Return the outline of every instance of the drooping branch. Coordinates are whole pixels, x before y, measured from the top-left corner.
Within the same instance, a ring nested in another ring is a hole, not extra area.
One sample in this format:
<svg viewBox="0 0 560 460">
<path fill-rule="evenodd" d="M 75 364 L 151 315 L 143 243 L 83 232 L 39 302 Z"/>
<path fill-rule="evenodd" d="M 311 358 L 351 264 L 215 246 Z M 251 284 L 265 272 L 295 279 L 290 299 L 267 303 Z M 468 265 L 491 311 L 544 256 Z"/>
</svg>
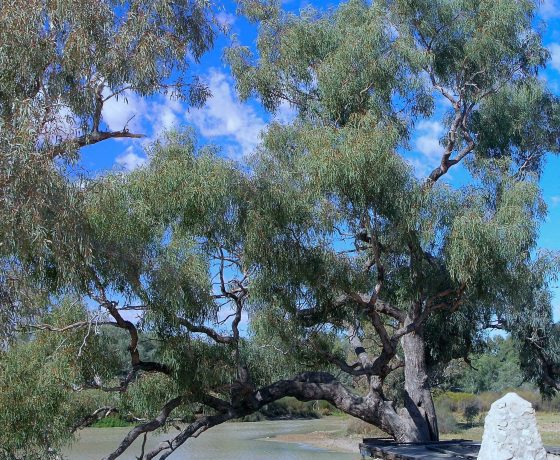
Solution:
<svg viewBox="0 0 560 460">
<path fill-rule="evenodd" d="M 27 324 L 24 328 L 39 330 L 44 330 L 52 332 L 66 332 L 72 330 L 90 327 L 93 322 L 97 325 L 106 325 L 117 326 L 117 324 L 113 322 L 107 321 L 101 321 L 89 320 L 87 321 L 82 321 L 74 323 L 61 327 L 56 327 L 52 325 L 48 324 Z"/>
<path fill-rule="evenodd" d="M 366 396 L 360 396 L 351 392 L 339 382 L 330 374 L 319 372 L 309 372 L 297 376 L 293 379 L 278 381 L 254 392 L 251 396 L 251 404 L 234 407 L 230 406 L 229 410 L 210 416 L 202 417 L 188 426 L 178 435 L 173 439 L 162 443 L 146 455 L 145 459 L 150 460 L 161 454 L 160 459 L 166 458 L 190 438 L 195 437 L 212 427 L 227 421 L 247 415 L 270 403 L 287 396 L 291 396 L 302 401 L 325 400 L 347 413 L 373 424 L 390 433 L 395 433 L 396 439 L 404 439 L 407 428 L 407 422 L 403 423 L 390 402 L 384 400 L 377 394 L 371 393 Z M 402 426 L 402 433 L 394 430 L 397 426 Z"/>
<path fill-rule="evenodd" d="M 166 374 L 172 373 L 168 366 L 158 362 L 146 361 L 142 361 L 140 355 L 138 348 L 138 344 L 139 338 L 136 326 L 130 321 L 124 319 L 117 307 L 117 303 L 108 299 L 103 285 L 95 274 L 92 275 L 97 288 L 98 293 L 90 292 L 90 296 L 108 311 L 110 315 L 114 318 L 116 326 L 127 331 L 130 337 L 130 341 L 128 346 L 128 350 L 131 358 L 132 369 L 127 378 L 121 387 L 126 387 L 133 379 L 139 371 L 152 372 L 160 372 Z"/>
<path fill-rule="evenodd" d="M 103 460 L 113 460 L 120 456 L 139 436 L 145 433 L 151 432 L 163 426 L 171 413 L 175 409 L 182 403 L 183 399 L 182 397 L 176 397 L 167 402 L 157 416 L 153 419 L 137 426 L 130 431 L 120 444 L 118 448 Z"/>
<path fill-rule="evenodd" d="M 226 299 L 226 303 L 235 304 L 235 311 L 227 318 L 233 317 L 231 325 L 231 335 L 225 335 L 206 325 L 198 325 L 185 318 L 177 317 L 174 319 L 192 333 L 200 333 L 205 335 L 217 343 L 222 344 L 234 344 L 238 343 L 240 338 L 239 325 L 242 319 L 242 314 L 245 302 L 249 292 L 243 283 L 246 279 L 246 275 L 241 281 L 234 279 L 231 283 L 226 283 L 225 276 L 225 261 L 229 261 L 241 268 L 239 261 L 232 260 L 225 256 L 222 247 L 218 249 L 220 266 L 218 271 L 220 290 L 220 294 L 214 296 L 215 299 Z M 229 284 L 236 285 L 233 289 L 229 289 Z"/>
<path fill-rule="evenodd" d="M 387 315 L 399 322 L 404 322 L 405 318 L 405 314 L 400 310 L 386 301 L 380 298 L 376 298 L 373 306 L 370 302 L 372 298 L 372 294 L 353 292 L 349 292 L 340 295 L 334 299 L 332 303 L 318 307 L 311 307 L 299 310 L 295 314 L 298 320 L 302 321 L 305 325 L 310 326 L 321 323 L 328 322 L 328 315 L 329 311 L 335 311 L 344 305 L 357 303 L 362 306 L 367 306 L 367 308 L 374 308 L 378 313 Z"/>
<path fill-rule="evenodd" d="M 233 419 L 238 417 L 233 413 L 224 413 L 216 415 L 202 417 L 192 423 L 177 436 L 172 440 L 162 443 L 151 451 L 146 454 L 145 460 L 151 460 L 161 453 L 164 453 L 158 458 L 161 460 L 168 458 L 174 451 L 190 438 L 195 438 L 212 427 Z"/>
<path fill-rule="evenodd" d="M 195 325 L 188 320 L 183 318 L 177 317 L 176 319 L 179 324 L 187 328 L 191 332 L 196 333 L 200 333 L 204 334 L 213 340 L 218 343 L 225 344 L 230 344 L 235 342 L 235 338 L 232 336 L 223 335 L 219 333 L 215 330 L 209 327 L 202 325 Z"/>
<path fill-rule="evenodd" d="M 104 406 L 95 410 L 95 411 L 74 424 L 71 431 L 74 432 L 84 427 L 86 427 L 99 420 L 110 415 L 112 413 L 117 412 L 116 407 L 112 406 Z"/>
<path fill-rule="evenodd" d="M 560 391 L 560 366 L 556 363 L 551 361 L 544 352 L 542 345 L 538 343 L 538 340 L 533 340 L 528 334 L 522 339 L 525 343 L 532 351 L 541 371 L 541 377 L 545 384 L 556 391 Z"/>
<path fill-rule="evenodd" d="M 371 366 L 364 367 L 360 361 L 350 364 L 344 360 L 333 354 L 325 350 L 314 348 L 315 352 L 321 356 L 328 362 L 335 365 L 342 371 L 348 374 L 356 377 L 366 375 L 370 375 L 376 373 Z"/>
</svg>

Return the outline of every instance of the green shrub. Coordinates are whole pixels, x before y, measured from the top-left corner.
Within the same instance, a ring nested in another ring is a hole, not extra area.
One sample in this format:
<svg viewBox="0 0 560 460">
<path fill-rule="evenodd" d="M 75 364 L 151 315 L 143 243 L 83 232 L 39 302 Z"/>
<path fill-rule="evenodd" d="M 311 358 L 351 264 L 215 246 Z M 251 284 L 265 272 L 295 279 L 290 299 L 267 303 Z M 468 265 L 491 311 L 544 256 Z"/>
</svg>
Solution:
<svg viewBox="0 0 560 460">
<path fill-rule="evenodd" d="M 556 395 L 548 399 L 544 399 L 542 402 L 543 406 L 543 410 L 550 412 L 560 412 L 560 393 L 557 393 Z"/>
<path fill-rule="evenodd" d="M 479 416 L 481 408 L 481 403 L 478 401 L 476 401 L 471 404 L 466 405 L 463 411 L 463 415 L 467 423 L 472 426 L 476 418 Z"/>
<path fill-rule="evenodd" d="M 465 410 L 472 406 L 478 407 L 480 412 L 486 412 L 490 410 L 491 404 L 502 397 L 507 393 L 514 392 L 524 399 L 530 402 L 536 411 L 556 412 L 560 412 L 560 393 L 550 398 L 543 398 L 541 394 L 537 390 L 530 387 L 522 387 L 520 388 L 509 388 L 499 392 L 487 391 L 476 395 L 463 392 L 444 392 L 434 397 L 434 401 L 441 407 L 444 406 L 452 412 L 460 412 L 464 414 Z"/>
<path fill-rule="evenodd" d="M 450 391 L 439 394 L 435 399 L 436 403 L 437 403 L 441 406 L 446 406 L 451 412 L 455 412 L 462 411 L 468 406 L 473 404 L 477 400 L 477 396 L 470 393 L 458 392 L 453 392 Z"/>
<path fill-rule="evenodd" d="M 289 418 L 320 418 L 326 411 L 326 415 L 330 415 L 330 409 L 325 405 L 323 410 L 317 401 L 303 402 L 291 397 L 286 397 L 262 407 L 259 411 L 243 418 L 240 420 L 250 422 L 270 419 Z"/>
<path fill-rule="evenodd" d="M 491 404 L 502 396 L 502 394 L 498 392 L 483 392 L 478 395 L 478 397 L 481 402 L 483 412 L 484 411 L 489 411 Z"/>
<path fill-rule="evenodd" d="M 315 401 L 313 404 L 313 409 L 317 412 L 322 416 L 328 416 L 332 415 L 336 413 L 342 413 L 338 409 L 326 401 Z"/>
<path fill-rule="evenodd" d="M 484 392 L 479 394 L 478 397 L 481 403 L 481 409 L 484 411 L 488 411 L 492 403 L 499 399 L 507 393 L 514 392 L 524 399 L 530 402 L 536 411 L 558 411 L 560 408 L 560 396 L 558 395 L 549 399 L 544 399 L 537 390 L 529 388 L 508 388 L 501 392 Z"/>
<path fill-rule="evenodd" d="M 102 418 L 93 424 L 92 423 L 92 427 L 99 428 L 127 427 L 135 424 L 126 420 L 125 420 L 120 417 L 116 416 L 110 416 Z"/>
<path fill-rule="evenodd" d="M 449 407 L 448 403 L 450 399 L 447 399 L 443 404 L 439 401 L 436 400 L 435 406 L 437 417 L 439 430 L 441 434 L 456 433 L 458 430 L 458 425 L 457 421 Z"/>
<path fill-rule="evenodd" d="M 256 412 L 254 413 L 246 416 L 241 419 L 242 422 L 256 422 L 263 421 L 267 419 L 261 412 Z"/>
</svg>

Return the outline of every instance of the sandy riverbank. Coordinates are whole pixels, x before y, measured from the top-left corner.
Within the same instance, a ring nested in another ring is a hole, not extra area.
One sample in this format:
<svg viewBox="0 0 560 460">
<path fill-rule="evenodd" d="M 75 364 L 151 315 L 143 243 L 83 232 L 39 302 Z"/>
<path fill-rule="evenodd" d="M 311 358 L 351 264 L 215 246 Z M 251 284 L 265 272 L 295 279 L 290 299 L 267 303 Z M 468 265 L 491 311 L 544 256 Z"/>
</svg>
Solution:
<svg viewBox="0 0 560 460">
<path fill-rule="evenodd" d="M 352 436 L 343 436 L 339 431 L 316 431 L 308 433 L 282 434 L 267 439 L 268 441 L 290 443 L 304 444 L 319 448 L 338 452 L 359 453 L 359 444 L 363 438 Z"/>
<path fill-rule="evenodd" d="M 359 453 L 359 445 L 363 437 L 385 437 L 384 433 L 371 428 L 370 432 L 348 435 L 348 424 L 363 423 L 353 419 L 339 418 L 327 431 L 314 431 L 307 433 L 291 433 L 281 434 L 266 439 L 270 441 L 303 444 L 336 452 Z M 537 419 L 541 436 L 544 444 L 556 446 L 560 446 L 560 417 L 558 413 L 537 412 Z M 461 429 L 458 433 L 442 434 L 442 440 L 459 438 L 480 441 L 482 436 L 483 428 L 482 422 L 475 426 Z M 461 426 L 466 425 L 462 422 Z"/>
</svg>

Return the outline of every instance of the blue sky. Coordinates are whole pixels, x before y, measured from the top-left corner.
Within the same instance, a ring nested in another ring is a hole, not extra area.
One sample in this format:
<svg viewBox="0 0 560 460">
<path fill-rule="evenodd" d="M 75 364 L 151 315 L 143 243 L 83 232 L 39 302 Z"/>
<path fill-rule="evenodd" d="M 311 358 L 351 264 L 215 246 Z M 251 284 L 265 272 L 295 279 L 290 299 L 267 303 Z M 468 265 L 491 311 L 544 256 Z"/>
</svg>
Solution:
<svg viewBox="0 0 560 460">
<path fill-rule="evenodd" d="M 121 130 L 127 122 L 130 131 L 144 133 L 148 136 L 146 140 L 112 140 L 84 149 L 81 164 L 84 169 L 94 174 L 111 169 L 131 170 L 144 164 L 147 160 L 143 152 L 143 143 L 155 138 L 162 130 L 176 126 L 192 126 L 196 131 L 201 143 L 210 143 L 222 146 L 223 154 L 235 160 L 241 160 L 258 144 L 261 132 L 272 119 L 289 120 L 293 114 L 289 106 L 282 106 L 274 116 L 267 114 L 256 100 L 242 103 L 236 98 L 234 86 L 229 70 L 222 60 L 222 49 L 230 42 L 222 35 L 216 42 L 215 48 L 202 59 L 201 63 L 193 65 L 193 72 L 204 78 L 213 95 L 202 108 L 189 110 L 181 103 L 162 96 L 142 98 L 130 93 L 126 98 L 110 99 L 104 108 L 103 117 L 110 129 Z M 539 247 L 560 251 L 560 157 L 550 157 L 541 182 L 549 213 L 541 228 Z M 544 42 L 551 53 L 551 59 L 541 77 L 546 80 L 551 90 L 560 96 L 560 0 L 546 0 L 541 4 L 537 26 L 544 22 Z M 440 161 L 439 153 L 442 149 L 438 142 L 444 127 L 435 119 L 418 122 L 412 141 L 411 162 L 420 176 Z M 254 46 L 256 28 L 242 18 L 235 16 L 235 3 L 227 2 L 219 15 L 221 21 L 228 24 L 242 45 Z M 283 2 L 283 7 L 296 12 L 311 2 L 292 0 Z M 556 320 L 560 315 L 560 289 L 556 288 L 555 306 Z M 336 5 L 336 2 L 313 1 L 313 6 L 325 8 Z M 451 182 L 455 173 L 458 177 L 462 173 L 458 170 L 451 175 Z"/>
</svg>

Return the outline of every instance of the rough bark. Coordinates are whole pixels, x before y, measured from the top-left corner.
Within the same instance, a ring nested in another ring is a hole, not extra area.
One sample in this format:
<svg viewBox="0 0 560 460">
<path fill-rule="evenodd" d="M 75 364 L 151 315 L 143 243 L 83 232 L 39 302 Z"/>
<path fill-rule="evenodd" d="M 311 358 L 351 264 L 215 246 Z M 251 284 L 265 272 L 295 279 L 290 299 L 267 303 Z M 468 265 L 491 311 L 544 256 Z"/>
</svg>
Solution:
<svg viewBox="0 0 560 460">
<path fill-rule="evenodd" d="M 402 412 L 406 411 L 413 421 L 415 428 L 415 437 L 420 441 L 435 441 L 439 440 L 439 434 L 436 414 L 428 379 L 427 367 L 425 357 L 425 344 L 422 335 L 421 328 L 401 337 L 401 344 L 403 349 L 405 365 L 404 367 L 405 379 L 405 406 Z"/>
<path fill-rule="evenodd" d="M 162 409 L 156 418 L 133 428 L 123 440 L 117 449 L 104 459 L 107 460 L 113 460 L 120 456 L 139 436 L 145 433 L 151 432 L 163 426 L 172 411 L 180 405 L 182 401 L 182 397 L 176 397 L 168 402 Z"/>
</svg>

